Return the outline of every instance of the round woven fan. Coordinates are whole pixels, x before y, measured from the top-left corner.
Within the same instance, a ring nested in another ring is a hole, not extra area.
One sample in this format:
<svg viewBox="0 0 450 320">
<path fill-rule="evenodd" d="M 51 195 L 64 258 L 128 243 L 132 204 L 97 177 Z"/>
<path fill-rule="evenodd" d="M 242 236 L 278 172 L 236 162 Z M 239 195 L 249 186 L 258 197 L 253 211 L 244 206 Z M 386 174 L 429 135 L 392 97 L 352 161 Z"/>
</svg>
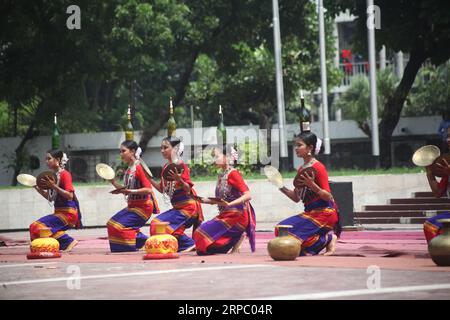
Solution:
<svg viewBox="0 0 450 320">
<path fill-rule="evenodd" d="M 29 174 L 19 174 L 17 177 L 17 181 L 21 184 L 25 186 L 32 187 L 36 186 L 36 177 L 33 176 Z"/>
<path fill-rule="evenodd" d="M 271 166 L 265 166 L 264 168 L 264 172 L 270 182 L 278 188 L 282 188 L 283 186 L 283 179 L 280 173 L 275 167 Z"/>
<path fill-rule="evenodd" d="M 102 163 L 100 163 L 96 165 L 96 171 L 98 175 L 102 178 L 106 180 L 110 180 L 114 179 L 115 175 L 114 169 L 109 166 L 109 165 Z"/>
<path fill-rule="evenodd" d="M 419 166 L 424 167 L 431 165 L 440 155 L 440 151 L 438 147 L 433 145 L 427 145 L 422 147 L 415 151 L 414 155 L 413 153 L 412 161 L 415 165 Z"/>
</svg>

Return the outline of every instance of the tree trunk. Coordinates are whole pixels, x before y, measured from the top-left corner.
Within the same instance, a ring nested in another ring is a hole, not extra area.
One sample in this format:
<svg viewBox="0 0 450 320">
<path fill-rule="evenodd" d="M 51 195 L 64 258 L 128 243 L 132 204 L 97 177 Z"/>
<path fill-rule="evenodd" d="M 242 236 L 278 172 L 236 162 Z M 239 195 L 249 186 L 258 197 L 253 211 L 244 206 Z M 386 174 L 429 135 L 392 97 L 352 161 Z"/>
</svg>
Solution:
<svg viewBox="0 0 450 320">
<path fill-rule="evenodd" d="M 198 56 L 202 52 L 209 46 L 211 45 L 212 40 L 217 38 L 221 34 L 223 30 L 226 30 L 229 25 L 234 22 L 233 18 L 235 15 L 236 10 L 232 10 L 231 16 L 229 18 L 223 25 L 217 27 L 211 35 L 210 39 L 204 41 L 202 45 L 196 48 L 193 51 L 190 58 L 187 63 L 187 68 L 183 74 L 178 85 L 175 96 L 173 102 L 175 107 L 184 99 L 187 87 Z M 139 145 L 142 149 L 144 153 L 148 143 L 151 138 L 156 135 L 159 130 L 168 120 L 169 116 L 169 112 L 167 108 L 163 108 L 159 114 L 159 121 L 155 122 L 150 126 L 144 129 L 140 140 Z M 236 9 L 238 5 L 238 1 L 233 1 L 233 8 Z"/>
<path fill-rule="evenodd" d="M 14 166 L 14 174 L 11 183 L 12 187 L 17 185 L 17 177 L 21 170 L 24 164 L 23 161 L 22 153 L 25 146 L 26 142 L 32 139 L 36 134 L 35 130 L 34 130 L 36 123 L 36 119 L 42 108 L 43 102 L 43 100 L 40 101 L 37 108 L 33 119 L 27 130 L 26 134 L 24 136 L 15 151 L 16 157 L 16 162 Z"/>
<path fill-rule="evenodd" d="M 420 67 L 427 58 L 427 56 L 423 48 L 423 45 L 419 41 L 410 54 L 410 58 L 407 64 L 402 78 L 393 95 L 388 98 L 382 114 L 381 121 L 379 125 L 380 133 L 380 163 L 382 168 L 389 168 L 392 166 L 391 151 L 391 146 L 392 134 L 399 121 L 402 109 L 407 96 L 409 93 Z"/>
</svg>

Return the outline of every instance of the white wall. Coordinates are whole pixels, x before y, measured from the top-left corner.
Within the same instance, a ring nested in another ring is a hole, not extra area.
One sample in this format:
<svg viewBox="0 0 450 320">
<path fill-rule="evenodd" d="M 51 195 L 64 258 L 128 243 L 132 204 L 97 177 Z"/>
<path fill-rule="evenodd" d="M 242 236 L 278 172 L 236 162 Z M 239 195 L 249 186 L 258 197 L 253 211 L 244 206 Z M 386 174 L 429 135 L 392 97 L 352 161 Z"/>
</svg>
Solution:
<svg viewBox="0 0 450 320">
<path fill-rule="evenodd" d="M 406 174 L 402 175 L 384 175 L 362 176 L 330 177 L 331 181 L 339 182 L 348 181 L 353 182 L 354 203 L 355 211 L 360 210 L 362 205 L 377 204 L 385 204 L 390 198 L 405 197 L 410 197 L 412 192 L 429 190 L 425 174 Z M 21 229 L 27 229 L 31 222 L 45 215 L 52 213 L 52 208 L 34 189 L 24 188 L 16 188 L 12 189 L 0 190 L 0 202 L 2 206 L 0 217 L 0 230 Z M 104 186 L 85 186 L 76 188 L 76 192 L 79 199 L 83 215 L 83 221 L 86 226 L 104 226 L 110 217 L 127 205 L 122 195 L 110 195 L 111 185 Z M 248 180 L 247 182 L 252 194 L 252 204 L 256 210 L 257 219 L 260 223 L 269 222 L 276 222 L 302 211 L 303 206 L 290 201 L 266 180 L 260 180 Z M 214 196 L 215 181 L 194 183 L 199 196 Z M 217 206 L 203 205 L 204 214 L 207 221 L 217 214 Z M 159 205 L 162 211 L 169 209 L 170 205 L 166 204 L 159 193 L 155 191 Z M 285 179 L 285 186 L 292 187 L 292 179 Z"/>
<path fill-rule="evenodd" d="M 93 151 L 100 150 L 107 153 L 107 157 L 110 164 L 117 163 L 118 159 L 118 147 L 125 137 L 123 132 L 101 132 L 99 133 L 72 134 L 62 135 L 62 144 L 67 151 Z M 394 132 L 394 136 L 436 135 L 441 118 L 436 116 L 433 117 L 401 118 Z M 0 186 L 10 185 L 14 171 L 7 167 L 14 158 L 14 151 L 20 142 L 20 137 L 0 138 Z M 177 135 L 182 136 L 186 147 L 193 145 L 198 147 L 216 143 L 216 127 L 207 127 L 191 129 L 177 129 Z M 341 141 L 359 139 L 367 139 L 366 135 L 358 128 L 355 121 L 351 120 L 338 121 L 330 121 L 330 136 L 333 141 Z M 46 169 L 45 160 L 45 153 L 51 146 L 51 136 L 40 136 L 33 139 L 26 144 L 27 152 L 39 158 L 42 166 L 37 170 L 31 171 L 24 168 L 21 172 L 36 175 Z M 144 156 L 145 161 L 152 166 L 163 166 L 163 160 L 160 154 L 160 144 L 166 130 L 161 130 L 148 142 L 148 148 Z M 258 130 L 258 126 L 228 126 L 227 131 L 228 138 L 232 139 L 232 130 L 240 129 L 246 131 Z M 292 141 L 294 135 L 299 132 L 299 124 L 288 124 L 286 128 L 288 141 Z M 322 123 L 315 122 L 311 124 L 313 132 L 323 138 Z M 140 140 L 141 132 L 135 132 L 135 140 Z M 186 148 L 186 157 L 188 157 L 190 148 Z M 294 167 L 298 167 L 298 162 L 295 158 Z M 244 141 L 242 135 L 238 142 Z M 401 128 L 406 128 L 405 132 L 401 132 Z"/>
</svg>

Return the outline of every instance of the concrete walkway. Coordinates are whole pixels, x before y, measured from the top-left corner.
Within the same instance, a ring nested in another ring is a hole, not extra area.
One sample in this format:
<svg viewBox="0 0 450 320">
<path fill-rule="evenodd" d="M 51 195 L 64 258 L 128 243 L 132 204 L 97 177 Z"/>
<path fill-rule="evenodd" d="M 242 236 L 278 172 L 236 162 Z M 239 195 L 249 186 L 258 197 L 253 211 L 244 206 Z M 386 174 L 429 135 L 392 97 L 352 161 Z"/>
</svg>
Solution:
<svg viewBox="0 0 450 320">
<path fill-rule="evenodd" d="M 428 256 L 426 242 L 421 230 L 393 230 L 344 232 L 338 242 L 335 255 L 327 257 L 322 256 L 300 257 L 294 261 L 278 262 L 271 259 L 266 250 L 267 242 L 274 237 L 272 232 L 257 232 L 257 252 L 251 253 L 246 240 L 240 254 L 198 256 L 194 253 L 182 253 L 179 259 L 150 261 L 142 259 L 144 252 L 110 254 L 105 228 L 68 231 L 81 242 L 71 253 L 63 253 L 62 259 L 26 260 L 29 245 L 27 232 L 2 233 L 0 239 L 5 246 L 0 247 L 0 299 L 196 299 L 382 299 L 450 299 L 450 267 L 437 267 Z"/>
</svg>

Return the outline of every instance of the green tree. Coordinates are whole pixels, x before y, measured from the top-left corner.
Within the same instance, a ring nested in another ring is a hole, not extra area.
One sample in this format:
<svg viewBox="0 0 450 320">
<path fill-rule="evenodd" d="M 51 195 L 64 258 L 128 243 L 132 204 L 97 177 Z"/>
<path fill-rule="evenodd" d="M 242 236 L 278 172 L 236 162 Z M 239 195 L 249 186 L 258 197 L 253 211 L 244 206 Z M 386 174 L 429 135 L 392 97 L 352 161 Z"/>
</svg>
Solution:
<svg viewBox="0 0 450 320">
<path fill-rule="evenodd" d="M 446 63 L 436 67 L 436 66 L 429 64 L 422 67 L 417 77 L 414 85 L 408 98 L 402 114 L 405 116 L 422 116 L 441 115 L 446 110 L 450 110 L 450 63 Z"/>
<path fill-rule="evenodd" d="M 406 99 L 410 91 L 420 67 L 428 59 L 435 65 L 439 65 L 446 61 L 450 58 L 450 17 L 448 13 L 450 9 L 450 2 L 438 0 L 420 0 L 414 1 L 400 0 L 396 1 L 380 0 L 375 0 L 374 4 L 380 8 L 381 18 L 381 29 L 376 29 L 376 39 L 378 49 L 382 44 L 396 52 L 401 51 L 409 53 L 409 60 L 405 68 L 403 76 L 392 95 L 387 100 L 381 114 L 381 120 L 379 125 L 381 165 L 386 168 L 391 166 L 391 145 L 392 134 L 398 122 Z M 360 49 L 367 48 L 366 1 L 354 0 L 326 0 L 325 5 L 331 14 L 336 14 L 347 9 L 358 18 L 355 39 Z M 367 50 L 360 50 L 360 52 L 367 52 Z"/>
<path fill-rule="evenodd" d="M 336 103 L 336 108 L 341 108 L 343 112 L 343 116 L 348 119 L 352 119 L 356 121 L 359 127 L 367 136 L 371 137 L 370 118 L 371 115 L 369 106 L 370 104 L 370 90 L 369 81 L 366 76 L 356 76 L 352 78 L 350 87 L 342 95 Z M 398 83 L 398 79 L 394 74 L 391 68 L 386 69 L 377 73 L 377 91 L 378 111 L 381 115 L 384 106 L 387 100 L 395 90 Z"/>
</svg>

